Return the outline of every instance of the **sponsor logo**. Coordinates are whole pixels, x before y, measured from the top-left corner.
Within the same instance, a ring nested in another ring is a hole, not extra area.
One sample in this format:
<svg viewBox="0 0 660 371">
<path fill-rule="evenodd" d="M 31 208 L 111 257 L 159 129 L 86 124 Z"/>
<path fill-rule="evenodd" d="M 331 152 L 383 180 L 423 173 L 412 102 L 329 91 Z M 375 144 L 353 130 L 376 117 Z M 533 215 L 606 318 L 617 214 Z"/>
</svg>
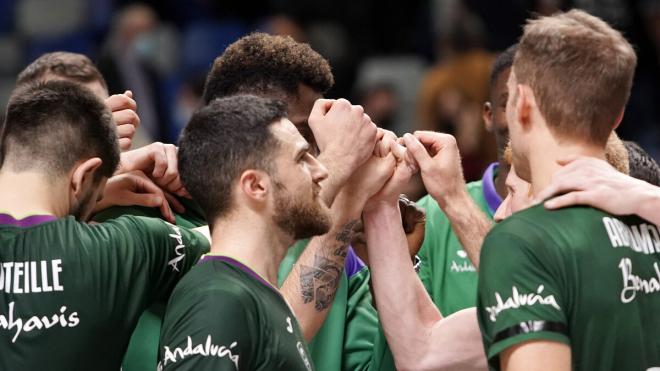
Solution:
<svg viewBox="0 0 660 371">
<path fill-rule="evenodd" d="M 467 253 L 463 249 L 459 249 L 457 252 L 458 257 L 463 260 L 460 263 L 454 260 L 452 260 L 450 267 L 450 272 L 475 272 L 476 269 L 467 258 Z"/>
<path fill-rule="evenodd" d="M 655 277 L 645 279 L 632 273 L 632 263 L 630 258 L 622 258 L 619 264 L 619 267 L 622 273 L 623 285 L 620 297 L 622 303 L 629 303 L 635 299 L 638 292 L 645 294 L 650 294 L 660 292 L 660 268 L 656 261 L 653 265 L 655 273 Z"/>
<path fill-rule="evenodd" d="M 554 295 L 548 295 L 544 297 L 543 295 L 544 285 L 539 285 L 535 293 L 520 293 L 518 289 L 514 286 L 512 288 L 512 295 L 506 299 L 502 299 L 501 295 L 497 291 L 495 294 L 496 305 L 485 308 L 489 315 L 490 321 L 495 322 L 500 313 L 506 310 L 515 309 L 526 306 L 541 305 L 549 305 L 560 311 L 561 309 L 555 299 Z"/>
<path fill-rule="evenodd" d="M 175 363 L 188 357 L 193 356 L 228 358 L 234 365 L 237 371 L 238 370 L 239 356 L 238 354 L 233 354 L 231 350 L 237 346 L 237 342 L 233 342 L 229 347 L 225 346 L 213 345 L 212 336 L 208 335 L 205 343 L 201 344 L 193 345 L 192 340 L 190 336 L 187 337 L 187 344 L 183 349 L 178 347 L 171 350 L 168 346 L 164 346 L 164 353 L 162 363 L 160 361 L 158 365 L 158 370 L 161 370 L 170 363 Z"/>
<path fill-rule="evenodd" d="M 298 341 L 296 345 L 297 348 L 302 360 L 306 367 L 308 371 L 312 371 L 311 363 L 310 362 L 308 358 L 304 347 L 302 343 L 303 342 Z"/>
<path fill-rule="evenodd" d="M 67 306 L 61 306 L 59 313 L 56 313 L 50 316 L 33 316 L 26 319 L 20 318 L 15 318 L 14 312 L 15 302 L 11 301 L 8 306 L 8 315 L 0 314 L 0 329 L 4 330 L 15 331 L 15 333 L 12 339 L 12 343 L 15 343 L 20 334 L 24 332 L 30 332 L 36 330 L 48 329 L 58 325 L 63 328 L 70 327 L 77 327 L 80 321 L 77 312 L 73 312 L 67 315 Z"/>
<path fill-rule="evenodd" d="M 45 261 L 5 262 L 0 264 L 0 290 L 6 293 L 23 294 L 59 291 L 64 291 L 63 285 L 61 284 L 60 275 L 62 271 L 62 259 L 54 259 L 56 260 Z"/>
<path fill-rule="evenodd" d="M 172 267 L 173 271 L 179 271 L 178 265 L 180 261 L 182 261 L 185 257 L 185 244 L 183 243 L 183 239 L 180 228 L 174 225 L 167 223 L 172 229 L 174 233 L 168 235 L 171 237 L 177 242 L 177 244 L 174 249 L 175 257 L 168 262 L 168 265 Z"/>
</svg>

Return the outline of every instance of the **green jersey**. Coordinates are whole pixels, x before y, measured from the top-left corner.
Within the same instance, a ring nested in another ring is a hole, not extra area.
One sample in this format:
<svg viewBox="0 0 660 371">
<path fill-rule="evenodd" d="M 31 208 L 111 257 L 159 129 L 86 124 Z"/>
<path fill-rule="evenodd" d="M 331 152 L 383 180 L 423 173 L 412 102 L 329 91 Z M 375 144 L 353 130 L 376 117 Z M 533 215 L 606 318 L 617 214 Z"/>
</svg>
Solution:
<svg viewBox="0 0 660 371">
<path fill-rule="evenodd" d="M 140 318 L 130 340 L 122 365 L 122 371 L 139 371 L 152 369 L 157 362 L 158 350 L 158 340 L 167 297 L 146 309 Z M 143 216 L 157 218 L 162 218 L 159 208 L 151 208 L 136 206 L 127 206 L 125 207 L 112 207 L 98 213 L 93 217 L 93 221 L 102 222 L 125 215 Z M 176 225 L 185 228 L 194 228 L 207 225 L 203 211 L 194 201 L 185 198 L 177 197 L 185 208 L 184 214 L 175 213 Z"/>
<path fill-rule="evenodd" d="M 169 301 L 161 332 L 158 370 L 253 370 L 286 371 L 310 371 L 314 369 L 309 359 L 306 345 L 297 321 L 291 309 L 278 290 L 245 265 L 229 257 L 207 255 L 177 285 Z"/>
<path fill-rule="evenodd" d="M 421 260 L 419 276 L 430 296 L 443 315 L 447 316 L 462 309 L 475 306 L 478 277 L 476 269 L 472 264 L 454 232 L 448 219 L 434 199 L 428 195 L 417 201 L 418 205 L 426 210 L 426 224 L 424 241 L 418 255 Z M 472 182 L 467 185 L 467 190 L 471 198 L 488 217 L 492 219 L 494 213 L 501 203 L 501 199 L 495 190 L 493 180 L 497 170 L 497 162 L 489 166 L 481 181 Z"/>
<path fill-rule="evenodd" d="M 50 216 L 35 216 L 17 220 L 3 213 L 0 217 L 0 259 L 2 266 L 0 273 L 0 334 L 6 346 L 0 347 L 0 370 L 118 370 L 131 333 L 140 315 L 146 307 L 159 298 L 167 297 L 178 280 L 209 246 L 203 235 L 182 229 L 159 220 L 136 217 L 123 217 L 106 223 L 91 225 L 78 222 L 72 217 L 57 219 Z"/>
<path fill-rule="evenodd" d="M 394 370 L 393 366 L 388 368 L 381 363 L 383 349 L 386 345 L 384 337 L 377 338 L 378 324 L 377 314 L 372 304 L 372 298 L 369 286 L 369 270 L 354 252 L 353 248 L 349 247 L 344 267 L 331 308 L 322 326 L 310 342 L 309 347 L 311 358 L 317 369 L 326 371 L 387 370 Z M 279 275 L 279 284 L 283 283 L 307 245 L 308 241 L 304 240 L 299 242 L 288 251 L 287 255 L 280 266 Z"/>
<path fill-rule="evenodd" d="M 487 356 L 493 369 L 499 369 L 499 354 L 510 346 L 533 340 L 545 340 L 565 343 L 571 347 L 573 370 L 649 370 L 660 366 L 660 321 L 656 311 L 660 306 L 660 234 L 658 227 L 635 216 L 615 217 L 593 208 L 575 207 L 549 212 L 541 204 L 515 214 L 495 227 L 486 238 L 481 252 L 478 303 L 478 317 Z"/>
</svg>

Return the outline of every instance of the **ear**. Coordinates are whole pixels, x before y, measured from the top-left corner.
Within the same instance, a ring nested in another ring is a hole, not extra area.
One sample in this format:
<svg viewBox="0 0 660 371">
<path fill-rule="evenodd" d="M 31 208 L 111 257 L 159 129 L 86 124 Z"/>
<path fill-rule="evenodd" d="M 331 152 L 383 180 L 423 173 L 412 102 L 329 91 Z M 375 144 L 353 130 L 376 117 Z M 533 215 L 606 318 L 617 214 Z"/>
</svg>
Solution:
<svg viewBox="0 0 660 371">
<path fill-rule="evenodd" d="M 72 191 L 76 196 L 83 192 L 85 185 L 92 181 L 96 172 L 102 163 L 102 159 L 95 157 L 84 161 L 84 162 L 78 164 L 73 170 L 71 180 L 71 185 Z"/>
<path fill-rule="evenodd" d="M 535 104 L 534 98 L 531 89 L 524 85 L 518 84 L 516 87 L 518 98 L 516 104 L 516 110 L 517 118 L 523 127 L 528 127 L 531 122 L 532 109 Z"/>
<path fill-rule="evenodd" d="M 484 103 L 482 111 L 482 117 L 484 121 L 486 130 L 489 132 L 493 132 L 493 126 L 492 128 L 493 123 L 492 119 L 493 115 L 492 106 L 491 102 L 486 102 Z"/>
<path fill-rule="evenodd" d="M 625 107 L 619 114 L 616 119 L 615 124 L 613 128 L 613 130 L 617 129 L 621 123 L 624 116 L 625 111 Z"/>
<path fill-rule="evenodd" d="M 270 185 L 270 179 L 268 175 L 261 171 L 257 170 L 246 170 L 241 175 L 239 182 L 239 188 L 242 194 L 255 201 L 266 201 L 268 196 Z"/>
</svg>

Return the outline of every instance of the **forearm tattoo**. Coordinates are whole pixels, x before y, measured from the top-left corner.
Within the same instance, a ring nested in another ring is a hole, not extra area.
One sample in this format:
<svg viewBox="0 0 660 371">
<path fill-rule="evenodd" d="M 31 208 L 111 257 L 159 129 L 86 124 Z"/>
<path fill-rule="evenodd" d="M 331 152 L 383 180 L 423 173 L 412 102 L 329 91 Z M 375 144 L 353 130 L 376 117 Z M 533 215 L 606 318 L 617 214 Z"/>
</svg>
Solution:
<svg viewBox="0 0 660 371">
<path fill-rule="evenodd" d="M 344 263 L 344 259 L 334 260 L 327 256 L 327 252 L 322 251 L 316 253 L 313 266 L 305 265 L 300 265 L 300 277 L 301 293 L 304 303 L 307 304 L 313 301 L 316 310 L 320 312 L 329 308 L 333 301 L 340 279 Z M 332 246 L 330 246 L 331 255 L 337 257 L 345 258 L 347 254 L 349 244 L 352 239 L 355 232 L 355 227 L 359 224 L 356 219 L 345 224 L 335 236 Z"/>
</svg>

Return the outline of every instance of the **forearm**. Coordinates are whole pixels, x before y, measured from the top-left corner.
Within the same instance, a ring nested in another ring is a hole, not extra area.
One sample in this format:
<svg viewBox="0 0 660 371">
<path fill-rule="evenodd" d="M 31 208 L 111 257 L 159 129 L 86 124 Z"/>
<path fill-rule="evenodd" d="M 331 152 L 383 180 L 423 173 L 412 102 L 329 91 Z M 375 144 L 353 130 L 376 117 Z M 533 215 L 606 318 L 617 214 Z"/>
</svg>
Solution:
<svg viewBox="0 0 660 371">
<path fill-rule="evenodd" d="M 640 217 L 649 221 L 657 225 L 660 225 L 660 188 L 644 182 L 644 186 L 639 190 L 640 200 L 638 202 L 638 206 L 636 214 Z"/>
<path fill-rule="evenodd" d="M 485 237 L 492 227 L 493 223 L 483 211 L 479 208 L 466 191 L 463 188 L 462 191 L 451 197 L 447 197 L 442 200 L 437 201 L 450 222 L 452 229 L 458 238 L 474 267 L 478 270 L 479 266 L 479 258 L 481 247 Z"/>
<path fill-rule="evenodd" d="M 328 169 L 329 177 L 323 181 L 321 195 L 322 199 L 326 202 L 327 205 L 333 205 L 335 198 L 339 193 L 341 189 L 347 181 L 355 168 L 349 166 L 336 160 L 336 156 L 326 153 L 322 153 L 318 156 L 318 160 Z"/>
<path fill-rule="evenodd" d="M 441 319 L 441 315 L 428 296 L 423 286 L 414 272 L 408 250 L 405 234 L 402 227 L 398 205 L 395 201 L 390 204 L 382 203 L 364 213 L 364 219 L 374 291 L 378 305 L 381 324 L 395 359 L 398 369 L 412 369 L 425 354 L 438 350 L 429 340 L 434 323 Z"/>
<path fill-rule="evenodd" d="M 415 366 L 415 371 L 436 370 L 458 370 L 465 371 L 488 370 L 487 362 L 483 347 L 481 334 L 478 324 L 476 307 L 461 310 L 437 322 L 433 328 L 430 340 L 436 351 L 427 353 Z"/>
<path fill-rule="evenodd" d="M 333 225 L 327 234 L 312 238 L 282 285 L 281 291 L 291 306 L 301 326 L 304 337 L 307 341 L 311 340 L 322 325 L 332 305 L 341 277 L 349 245 L 360 217 L 360 211 L 346 205 L 348 201 L 344 200 L 343 195 L 339 195 L 332 208 L 333 220 Z"/>
</svg>

